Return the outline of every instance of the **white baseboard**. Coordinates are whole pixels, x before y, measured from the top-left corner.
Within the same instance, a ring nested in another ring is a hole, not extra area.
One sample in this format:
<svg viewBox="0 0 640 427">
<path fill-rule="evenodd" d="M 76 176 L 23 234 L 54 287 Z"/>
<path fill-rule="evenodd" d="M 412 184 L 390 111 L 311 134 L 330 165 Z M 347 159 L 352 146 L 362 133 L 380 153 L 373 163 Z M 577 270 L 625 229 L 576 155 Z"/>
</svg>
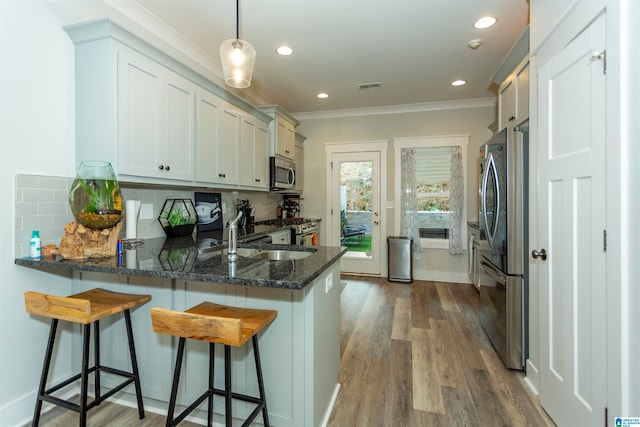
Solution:
<svg viewBox="0 0 640 427">
<path fill-rule="evenodd" d="M 526 364 L 526 375 L 524 379 L 525 384 L 526 384 L 532 393 L 537 397 L 539 393 L 539 372 L 536 366 L 531 363 L 530 359 L 527 359 Z"/>
<path fill-rule="evenodd" d="M 321 427 L 326 427 L 328 423 L 330 417 L 337 398 L 338 393 L 340 388 L 340 383 L 337 383 L 334 390 L 332 397 L 326 410 L 321 424 Z"/>
</svg>

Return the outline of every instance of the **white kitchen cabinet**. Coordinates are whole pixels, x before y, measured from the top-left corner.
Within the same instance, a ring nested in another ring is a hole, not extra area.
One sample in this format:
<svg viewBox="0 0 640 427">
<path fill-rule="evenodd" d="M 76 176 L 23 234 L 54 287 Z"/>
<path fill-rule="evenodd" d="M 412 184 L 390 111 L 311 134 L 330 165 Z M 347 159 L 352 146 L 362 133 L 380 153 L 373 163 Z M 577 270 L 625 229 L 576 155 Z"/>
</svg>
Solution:
<svg viewBox="0 0 640 427">
<path fill-rule="evenodd" d="M 265 122 L 271 121 L 271 117 L 206 79 L 200 74 L 107 19 L 103 19 L 64 27 L 75 45 L 76 145 L 76 162 L 97 159 L 110 162 L 120 181 L 134 183 L 227 188 L 237 188 L 240 184 L 241 117 L 249 115 Z M 255 189 L 267 189 L 251 185 Z"/>
<path fill-rule="evenodd" d="M 193 83 L 142 55 L 130 50 L 118 49 L 118 158 L 117 169 L 119 174 L 144 177 L 163 178 L 192 181 L 194 177 L 194 100 L 196 87 Z"/>
<path fill-rule="evenodd" d="M 276 155 L 292 159 L 294 158 L 295 142 L 295 125 L 282 117 L 277 117 L 275 121 L 277 125 L 276 136 Z"/>
<path fill-rule="evenodd" d="M 197 89 L 196 114 L 196 181 L 208 183 L 231 184 L 239 184 L 240 180 L 239 162 L 240 148 L 240 127 L 241 113 L 230 104 L 205 89 Z"/>
<path fill-rule="evenodd" d="M 304 178 L 303 174 L 304 168 L 304 142 L 307 138 L 297 133 L 295 135 L 295 165 L 296 169 L 295 184 L 295 188 L 296 192 L 302 192 L 304 187 Z"/>
<path fill-rule="evenodd" d="M 241 184 L 244 186 L 268 189 L 269 185 L 268 166 L 268 124 L 250 115 L 243 115 L 241 129 Z"/>
<path fill-rule="evenodd" d="M 295 128 L 299 123 L 296 119 L 283 109 L 276 105 L 259 107 L 261 110 L 273 118 L 273 120 L 270 124 L 270 138 L 269 155 L 282 157 L 291 160 L 295 160 Z"/>
<path fill-rule="evenodd" d="M 259 346 L 270 420 L 273 425 L 294 427 L 321 425 L 336 387 L 339 367 L 339 279 L 339 263 L 336 263 L 301 291 L 293 290 L 196 282 L 177 281 L 174 299 L 176 310 L 185 310 L 204 301 L 242 307 L 277 310 L 278 314 L 275 320 L 259 334 Z M 187 340 L 178 397 L 178 405 L 188 405 L 207 389 L 208 344 L 194 340 Z M 250 340 L 245 346 L 231 349 L 233 386 L 235 392 L 257 395 L 257 382 L 252 348 Z M 223 345 L 216 345 L 215 385 L 221 389 L 224 383 L 223 356 Z M 256 405 L 233 401 L 234 418 L 246 418 Z M 224 400 L 217 395 L 214 400 L 215 421 L 223 422 Z M 197 418 L 206 418 L 206 405 L 193 413 Z M 270 268 L 270 261 L 265 260 L 264 264 L 253 268 Z M 157 375 L 169 375 L 166 371 L 159 371 Z M 333 287 L 327 290 L 327 283 L 334 283 Z"/>
<path fill-rule="evenodd" d="M 511 128 L 520 124 L 529 117 L 529 110 L 528 106 L 529 100 L 529 78 L 530 70 L 528 57 L 527 56 L 500 86 L 498 98 L 499 118 L 499 129 L 503 129 L 507 127 Z"/>
</svg>

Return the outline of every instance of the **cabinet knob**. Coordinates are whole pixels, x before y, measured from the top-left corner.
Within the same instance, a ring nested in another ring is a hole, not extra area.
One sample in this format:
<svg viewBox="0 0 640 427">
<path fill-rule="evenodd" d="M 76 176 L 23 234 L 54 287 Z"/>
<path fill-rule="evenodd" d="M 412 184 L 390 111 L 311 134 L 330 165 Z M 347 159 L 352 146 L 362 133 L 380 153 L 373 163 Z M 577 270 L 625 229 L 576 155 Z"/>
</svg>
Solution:
<svg viewBox="0 0 640 427">
<path fill-rule="evenodd" d="M 165 170 L 168 171 L 170 170 L 170 168 L 168 164 L 166 167 L 165 165 Z"/>
<path fill-rule="evenodd" d="M 289 154 L 289 150 L 285 150 L 285 153 L 288 154 Z"/>
<path fill-rule="evenodd" d="M 164 170 L 164 166 L 162 165 L 160 165 L 159 168 L 160 170 Z"/>
</svg>

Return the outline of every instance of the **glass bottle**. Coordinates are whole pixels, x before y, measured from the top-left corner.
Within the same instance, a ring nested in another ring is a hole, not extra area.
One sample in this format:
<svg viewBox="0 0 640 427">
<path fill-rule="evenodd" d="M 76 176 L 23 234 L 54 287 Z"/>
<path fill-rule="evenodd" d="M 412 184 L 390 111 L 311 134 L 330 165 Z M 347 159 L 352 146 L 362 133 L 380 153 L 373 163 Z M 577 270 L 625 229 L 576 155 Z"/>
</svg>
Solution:
<svg viewBox="0 0 640 427">
<path fill-rule="evenodd" d="M 103 161 L 81 161 L 75 179 L 72 184 L 69 196 L 70 208 L 77 222 L 88 228 L 100 230 L 113 227 L 123 219 L 123 201 L 119 185 L 114 172 L 110 163 Z"/>
</svg>

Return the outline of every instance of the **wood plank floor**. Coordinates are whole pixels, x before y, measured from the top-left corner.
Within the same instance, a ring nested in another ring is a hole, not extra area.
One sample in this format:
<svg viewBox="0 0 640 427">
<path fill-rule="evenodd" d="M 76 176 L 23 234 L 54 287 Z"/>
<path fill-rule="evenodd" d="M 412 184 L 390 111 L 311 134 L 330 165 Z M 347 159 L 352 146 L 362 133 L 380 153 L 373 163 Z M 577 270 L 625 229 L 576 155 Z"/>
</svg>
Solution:
<svg viewBox="0 0 640 427">
<path fill-rule="evenodd" d="M 406 284 L 389 282 L 385 279 L 343 275 L 341 302 L 342 311 L 340 389 L 328 427 L 357 426 L 550 426 L 554 425 L 524 385 L 522 373 L 506 369 L 485 334 L 477 319 L 479 295 L 471 285 L 421 281 Z"/>
<path fill-rule="evenodd" d="M 339 379 L 341 387 L 327 427 L 486 426 L 554 426 L 523 384 L 523 373 L 507 370 L 493 349 L 477 319 L 479 295 L 471 285 L 421 281 L 406 284 L 389 282 L 385 279 L 357 276 L 342 276 L 341 364 Z M 145 420 L 138 420 L 136 410 L 105 402 L 100 408 L 89 411 L 88 426 L 164 426 L 164 416 L 147 412 Z M 56 408 L 42 417 L 40 426 L 77 427 L 77 414 Z M 196 424 L 185 422 L 181 426 L 190 427 Z"/>
</svg>

